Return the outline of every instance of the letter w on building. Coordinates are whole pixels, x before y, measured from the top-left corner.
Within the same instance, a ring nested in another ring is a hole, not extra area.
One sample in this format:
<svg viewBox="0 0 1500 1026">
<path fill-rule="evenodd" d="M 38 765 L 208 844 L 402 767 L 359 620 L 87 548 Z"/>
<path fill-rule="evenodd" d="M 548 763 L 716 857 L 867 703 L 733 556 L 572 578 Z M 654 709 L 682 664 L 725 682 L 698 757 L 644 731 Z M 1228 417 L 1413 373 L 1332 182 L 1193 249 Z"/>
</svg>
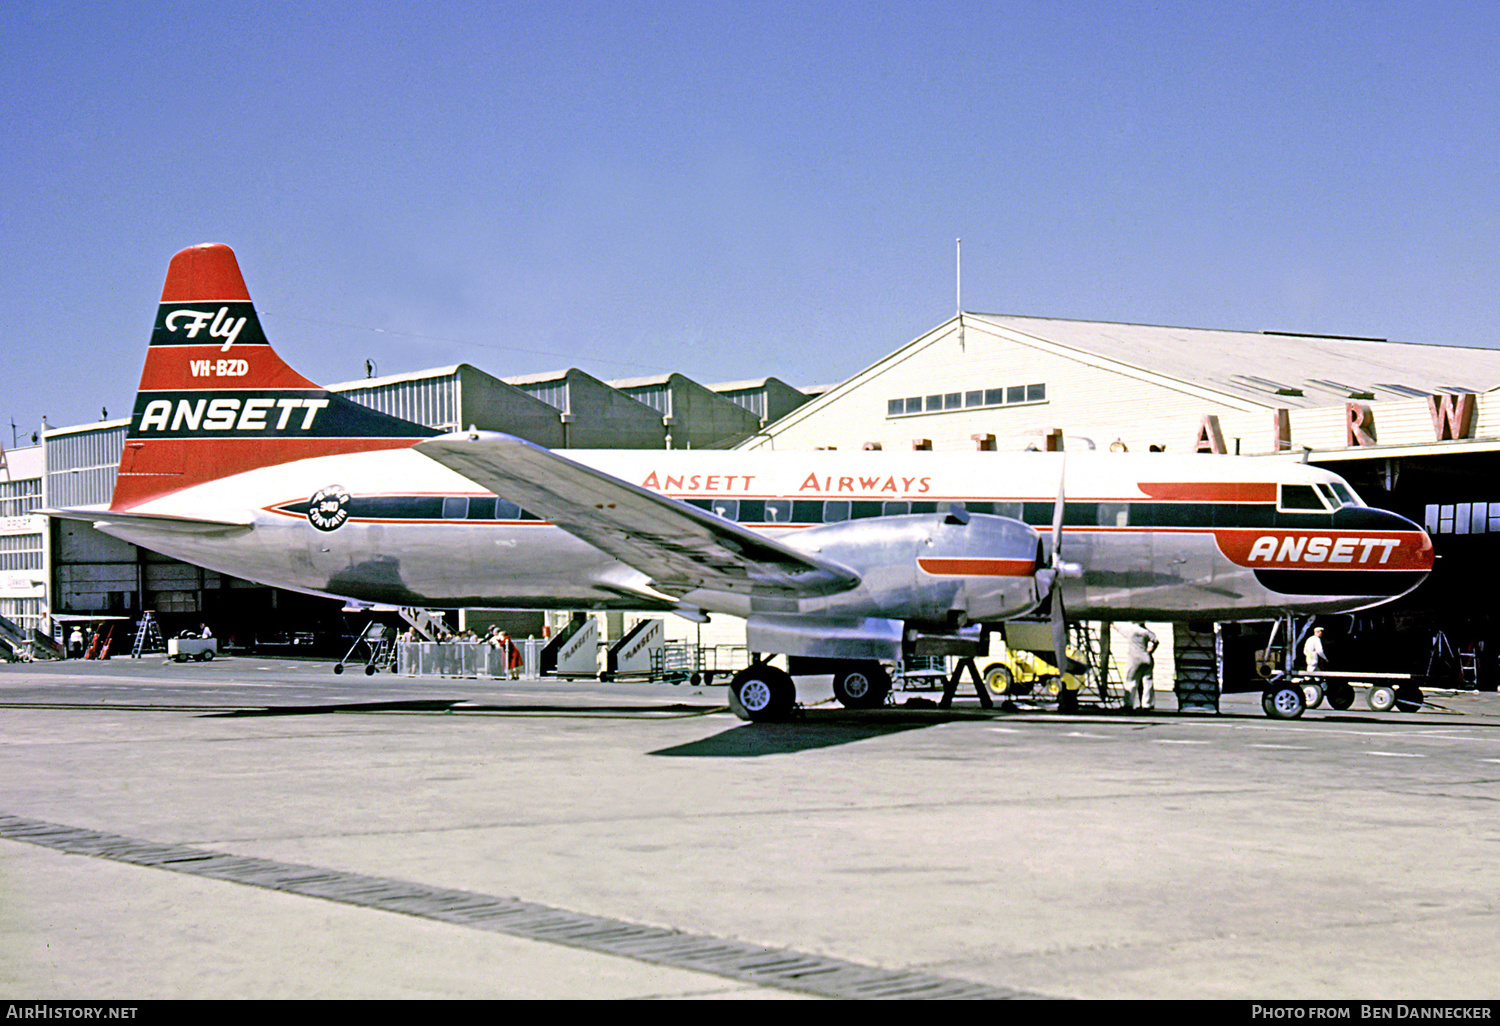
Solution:
<svg viewBox="0 0 1500 1026">
<path fill-rule="evenodd" d="M 1476 396 L 1471 393 L 1432 395 L 1427 398 L 1436 440 L 1440 441 L 1472 437 L 1475 425 Z"/>
</svg>

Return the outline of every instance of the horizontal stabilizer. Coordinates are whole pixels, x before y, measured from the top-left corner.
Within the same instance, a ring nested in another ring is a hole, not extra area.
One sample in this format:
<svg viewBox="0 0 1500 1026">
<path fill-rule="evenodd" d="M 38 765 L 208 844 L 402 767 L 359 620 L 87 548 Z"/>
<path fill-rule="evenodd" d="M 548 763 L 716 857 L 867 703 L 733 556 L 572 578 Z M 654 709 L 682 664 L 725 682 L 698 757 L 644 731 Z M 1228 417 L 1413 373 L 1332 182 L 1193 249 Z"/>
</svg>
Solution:
<svg viewBox="0 0 1500 1026">
<path fill-rule="evenodd" d="M 860 577 L 846 567 L 798 551 L 723 518 L 584 465 L 516 437 L 495 432 L 456 432 L 417 443 L 416 450 L 552 523 L 650 577 L 653 587 L 677 596 L 701 588 L 759 596 L 808 597 L 845 591 L 857 585 Z"/>
<path fill-rule="evenodd" d="M 206 519 L 160 514 L 125 512 L 103 509 L 40 509 L 38 513 L 59 518 L 88 522 L 101 529 L 114 525 L 172 534 L 224 534 L 248 531 L 254 526 L 250 515 L 231 519 Z"/>
</svg>

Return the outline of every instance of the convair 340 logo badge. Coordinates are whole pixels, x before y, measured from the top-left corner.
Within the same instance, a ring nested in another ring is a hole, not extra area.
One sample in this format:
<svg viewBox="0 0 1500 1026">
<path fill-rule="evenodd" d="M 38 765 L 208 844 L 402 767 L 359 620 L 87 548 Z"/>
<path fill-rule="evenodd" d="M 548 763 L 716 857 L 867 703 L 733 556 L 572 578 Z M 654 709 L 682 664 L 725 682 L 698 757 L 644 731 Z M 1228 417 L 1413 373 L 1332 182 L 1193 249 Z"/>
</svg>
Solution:
<svg viewBox="0 0 1500 1026">
<path fill-rule="evenodd" d="M 312 496 L 307 514 L 310 523 L 316 528 L 323 531 L 332 531 L 343 525 L 349 516 L 350 493 L 340 485 L 331 485 L 319 490 Z"/>
<path fill-rule="evenodd" d="M 246 318 L 242 316 L 235 320 L 228 318 L 228 307 L 224 306 L 215 312 L 186 309 L 175 310 L 165 318 L 164 325 L 169 332 L 176 333 L 184 327 L 188 339 L 196 338 L 200 330 L 207 327 L 208 337 L 225 339 L 220 352 L 229 350 L 245 326 Z"/>
</svg>

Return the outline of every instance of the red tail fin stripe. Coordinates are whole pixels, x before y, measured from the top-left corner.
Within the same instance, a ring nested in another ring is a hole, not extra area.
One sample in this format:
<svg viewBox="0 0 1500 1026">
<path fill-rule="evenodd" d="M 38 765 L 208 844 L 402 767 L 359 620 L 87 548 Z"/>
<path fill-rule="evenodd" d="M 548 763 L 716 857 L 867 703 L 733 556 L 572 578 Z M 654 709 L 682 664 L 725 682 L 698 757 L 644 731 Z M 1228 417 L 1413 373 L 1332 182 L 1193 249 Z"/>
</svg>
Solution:
<svg viewBox="0 0 1500 1026">
<path fill-rule="evenodd" d="M 221 301 L 250 301 L 250 297 L 233 251 L 224 244 L 203 244 L 185 249 L 177 253 L 170 262 L 161 298 L 162 303 Z"/>
<path fill-rule="evenodd" d="M 227 389 L 267 388 L 316 389 L 320 387 L 285 364 L 270 345 L 238 346 L 226 353 L 217 345 L 183 346 L 157 347 L 149 349 L 139 388 L 140 391 L 189 390 L 217 391 Z"/>
</svg>

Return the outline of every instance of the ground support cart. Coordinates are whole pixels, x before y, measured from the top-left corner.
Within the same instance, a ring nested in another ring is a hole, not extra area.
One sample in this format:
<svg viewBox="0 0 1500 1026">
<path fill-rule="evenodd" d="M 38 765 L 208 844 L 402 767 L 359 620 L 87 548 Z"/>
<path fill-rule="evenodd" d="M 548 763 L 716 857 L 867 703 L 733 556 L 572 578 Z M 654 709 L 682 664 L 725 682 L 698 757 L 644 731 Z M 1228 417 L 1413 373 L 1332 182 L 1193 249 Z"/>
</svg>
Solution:
<svg viewBox="0 0 1500 1026">
<path fill-rule="evenodd" d="M 1331 708 L 1342 711 L 1353 706 L 1356 685 L 1368 687 L 1367 702 L 1370 709 L 1379 712 L 1395 709 L 1404 712 L 1417 711 L 1425 701 L 1420 685 L 1422 678 L 1412 674 L 1380 672 L 1319 671 L 1298 671 L 1290 678 L 1302 687 L 1308 708 L 1316 708 L 1326 699 Z"/>
<path fill-rule="evenodd" d="M 943 689 L 949 676 L 945 658 L 941 656 L 917 656 L 896 664 L 891 675 L 893 687 L 902 691 L 928 690 L 939 690 Z"/>
<path fill-rule="evenodd" d="M 167 640 L 167 656 L 171 661 L 184 662 L 190 659 L 197 661 L 211 661 L 217 653 L 217 638 L 173 638 Z"/>
<path fill-rule="evenodd" d="M 1351 708 L 1356 696 L 1355 685 L 1368 687 L 1367 702 L 1370 709 L 1379 712 L 1392 710 L 1411 712 L 1420 709 L 1424 702 L 1419 676 L 1403 673 L 1337 671 L 1296 671 L 1275 674 L 1268 680 L 1262 693 L 1262 705 L 1268 717 L 1288 719 L 1300 717 L 1306 708 L 1316 708 L 1326 700 L 1331 708 L 1341 711 Z"/>
</svg>

